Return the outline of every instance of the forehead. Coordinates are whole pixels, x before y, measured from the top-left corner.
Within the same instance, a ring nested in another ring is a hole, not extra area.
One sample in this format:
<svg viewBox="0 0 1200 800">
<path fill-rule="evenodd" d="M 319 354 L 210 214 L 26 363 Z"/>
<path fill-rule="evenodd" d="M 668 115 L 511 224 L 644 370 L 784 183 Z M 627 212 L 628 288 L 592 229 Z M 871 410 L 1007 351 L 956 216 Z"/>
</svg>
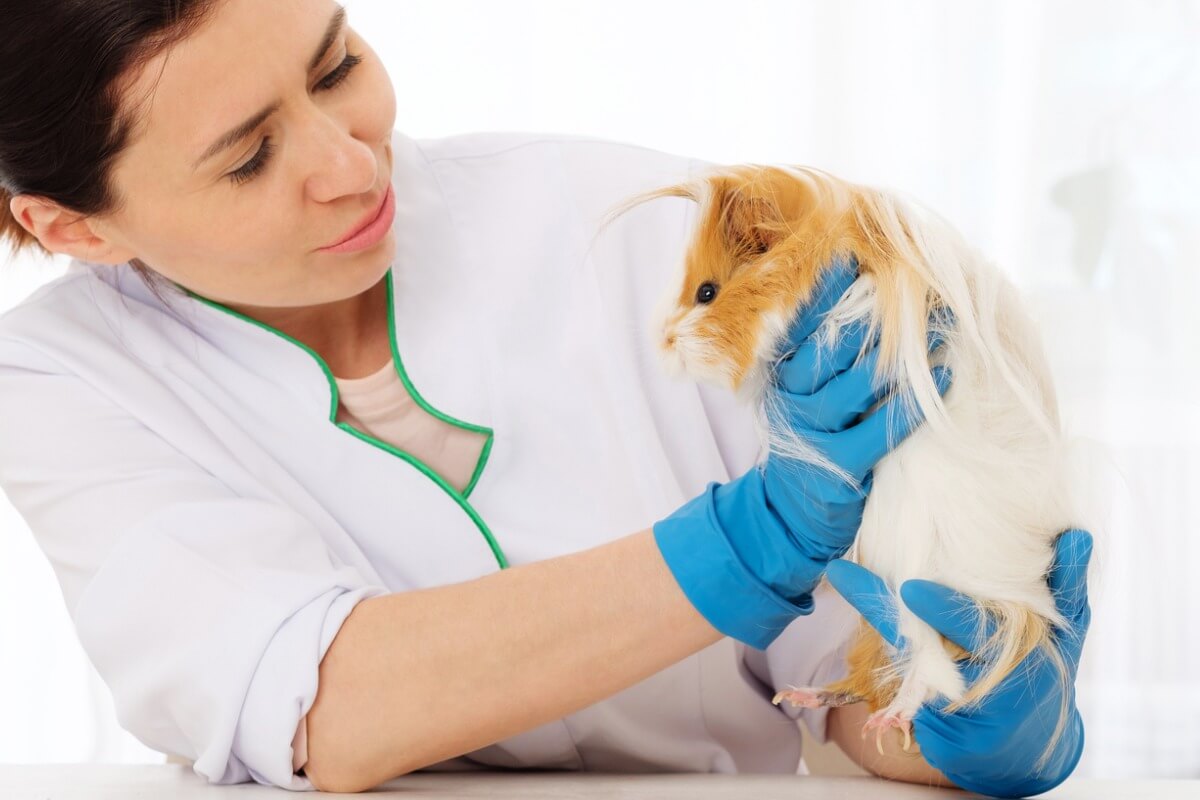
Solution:
<svg viewBox="0 0 1200 800">
<path fill-rule="evenodd" d="M 308 62 L 338 4 L 332 0 L 218 0 L 201 25 L 183 39 L 159 53 L 119 86 L 125 110 L 133 114 L 136 121 L 128 150 L 140 156 L 179 162 L 188 171 L 193 159 L 225 131 L 279 98 L 281 93 L 305 81 Z"/>
</svg>

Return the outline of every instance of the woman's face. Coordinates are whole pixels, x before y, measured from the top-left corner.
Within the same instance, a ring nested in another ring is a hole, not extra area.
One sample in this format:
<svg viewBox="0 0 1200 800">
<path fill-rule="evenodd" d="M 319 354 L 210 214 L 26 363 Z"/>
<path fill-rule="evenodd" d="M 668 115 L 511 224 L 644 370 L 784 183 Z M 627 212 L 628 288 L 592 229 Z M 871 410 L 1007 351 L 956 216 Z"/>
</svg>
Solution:
<svg viewBox="0 0 1200 800">
<path fill-rule="evenodd" d="M 331 0 L 221 0 L 203 26 L 131 77 L 123 95 L 126 105 L 144 100 L 144 119 L 115 166 L 112 181 L 123 203 L 118 211 L 92 222 L 95 232 L 161 274 L 203 296 L 234 306 L 279 308 L 328 304 L 360 294 L 380 282 L 392 260 L 396 239 L 391 232 L 369 249 L 346 253 L 318 252 L 341 239 L 382 202 L 392 174 L 391 136 L 396 114 L 395 94 L 384 67 L 363 39 L 341 21 L 342 8 Z M 230 132 L 272 106 L 275 111 L 227 146 L 211 151 Z"/>
</svg>

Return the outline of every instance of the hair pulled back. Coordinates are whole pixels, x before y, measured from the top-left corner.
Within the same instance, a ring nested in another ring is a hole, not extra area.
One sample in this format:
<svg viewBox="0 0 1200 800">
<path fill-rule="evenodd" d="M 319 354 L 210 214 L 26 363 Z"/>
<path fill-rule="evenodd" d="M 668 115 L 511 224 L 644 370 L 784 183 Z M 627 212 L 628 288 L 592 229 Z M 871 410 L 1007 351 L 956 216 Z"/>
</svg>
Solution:
<svg viewBox="0 0 1200 800">
<path fill-rule="evenodd" d="M 0 0 L 0 22 L 5 32 L 0 38 L 0 241 L 6 240 L 12 253 L 29 247 L 44 253 L 50 252 L 16 221 L 10 210 L 10 198 L 20 194 L 38 195 L 83 215 L 106 214 L 120 207 L 122 200 L 109 182 L 113 163 L 128 143 L 137 119 L 137 109 L 123 106 L 122 81 L 167 48 L 185 38 L 203 22 L 218 0 Z M 160 276 L 135 259 L 130 263 L 152 290 Z"/>
</svg>

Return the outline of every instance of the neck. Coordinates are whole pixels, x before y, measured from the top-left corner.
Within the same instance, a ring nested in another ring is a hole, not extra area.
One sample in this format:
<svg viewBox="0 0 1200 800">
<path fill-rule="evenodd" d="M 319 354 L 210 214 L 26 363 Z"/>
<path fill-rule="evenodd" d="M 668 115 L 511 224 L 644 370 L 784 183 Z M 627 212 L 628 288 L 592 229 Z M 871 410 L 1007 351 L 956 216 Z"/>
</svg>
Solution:
<svg viewBox="0 0 1200 800">
<path fill-rule="evenodd" d="M 324 360 L 335 377 L 352 379 L 371 375 L 391 358 L 391 345 L 388 329 L 386 274 L 374 286 L 358 295 L 331 303 L 314 306 L 280 309 L 235 309 L 264 323 L 308 346 Z"/>
</svg>

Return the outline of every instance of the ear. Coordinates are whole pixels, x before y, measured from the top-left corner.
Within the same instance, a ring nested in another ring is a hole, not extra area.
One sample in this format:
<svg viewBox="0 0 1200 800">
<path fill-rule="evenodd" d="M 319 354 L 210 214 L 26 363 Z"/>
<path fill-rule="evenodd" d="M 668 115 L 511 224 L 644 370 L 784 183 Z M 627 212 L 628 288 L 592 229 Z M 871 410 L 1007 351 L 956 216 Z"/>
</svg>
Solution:
<svg viewBox="0 0 1200 800">
<path fill-rule="evenodd" d="M 98 231 L 94 219 L 67 209 L 52 201 L 36 195 L 22 194 L 11 198 L 10 209 L 13 217 L 49 251 L 64 254 L 90 262 L 116 265 L 134 258 L 137 254 L 115 243 Z"/>
<path fill-rule="evenodd" d="M 727 185 L 722 197 L 723 222 L 722 229 L 726 244 L 734 252 L 751 255 L 758 255 L 767 251 L 780 240 L 783 220 L 782 215 L 776 204 L 765 198 L 752 195 L 747 187 L 732 182 Z"/>
</svg>

